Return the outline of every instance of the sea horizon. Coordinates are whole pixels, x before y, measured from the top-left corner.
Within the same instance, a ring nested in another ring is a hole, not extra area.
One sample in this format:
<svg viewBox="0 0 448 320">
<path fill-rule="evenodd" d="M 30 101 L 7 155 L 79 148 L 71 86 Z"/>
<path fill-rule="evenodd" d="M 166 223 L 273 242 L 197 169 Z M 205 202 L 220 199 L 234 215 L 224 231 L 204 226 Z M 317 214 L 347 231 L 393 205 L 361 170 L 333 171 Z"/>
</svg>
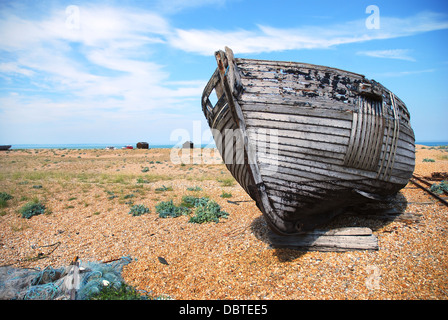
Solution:
<svg viewBox="0 0 448 320">
<path fill-rule="evenodd" d="M 134 148 L 137 148 L 136 144 L 122 143 L 72 143 L 68 144 L 11 144 L 10 150 L 17 149 L 104 149 L 107 147 L 114 147 L 120 149 L 126 146 L 130 145 Z M 156 144 L 152 145 L 150 144 L 148 149 L 170 149 L 174 147 L 178 147 L 181 148 L 182 146 L 178 144 Z M 211 147 L 215 149 L 215 145 L 203 144 L 198 147 L 203 148 Z"/>
<path fill-rule="evenodd" d="M 72 143 L 66 144 L 60 143 L 58 144 L 11 144 L 10 150 L 15 149 L 104 149 L 107 147 L 114 147 L 120 149 L 130 144 L 133 148 L 137 148 L 136 144 L 122 143 Z M 441 146 L 448 145 L 448 141 L 416 141 L 415 145 L 436 146 Z M 183 147 L 178 144 L 156 144 L 152 145 L 150 144 L 148 149 L 170 149 L 177 146 L 179 148 Z M 203 144 L 198 147 L 203 148 L 216 148 L 216 144 Z"/>
</svg>

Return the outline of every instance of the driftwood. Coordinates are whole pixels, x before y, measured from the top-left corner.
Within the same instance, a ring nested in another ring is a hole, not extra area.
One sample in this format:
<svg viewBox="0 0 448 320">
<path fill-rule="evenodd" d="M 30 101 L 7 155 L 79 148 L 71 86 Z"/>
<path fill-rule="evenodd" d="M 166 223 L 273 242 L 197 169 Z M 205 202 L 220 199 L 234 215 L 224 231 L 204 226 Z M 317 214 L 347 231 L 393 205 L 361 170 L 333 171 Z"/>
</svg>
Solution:
<svg viewBox="0 0 448 320">
<path fill-rule="evenodd" d="M 448 172 L 433 172 L 430 177 L 425 177 L 425 179 L 435 181 L 439 181 L 448 180 Z"/>
<path fill-rule="evenodd" d="M 273 248 L 288 248 L 306 251 L 343 251 L 366 250 L 378 250 L 378 242 L 376 237 L 369 228 L 354 227 L 352 228 L 343 228 L 328 230 L 316 230 L 292 236 L 281 236 L 269 231 L 268 236 L 270 242 Z"/>
<path fill-rule="evenodd" d="M 438 200 L 443 204 L 446 206 L 448 206 L 448 201 L 443 198 L 422 185 L 419 182 L 415 181 L 415 179 L 428 185 L 429 183 L 420 178 L 413 175 L 413 179 L 410 179 L 410 182 L 425 191 L 432 196 Z"/>
</svg>

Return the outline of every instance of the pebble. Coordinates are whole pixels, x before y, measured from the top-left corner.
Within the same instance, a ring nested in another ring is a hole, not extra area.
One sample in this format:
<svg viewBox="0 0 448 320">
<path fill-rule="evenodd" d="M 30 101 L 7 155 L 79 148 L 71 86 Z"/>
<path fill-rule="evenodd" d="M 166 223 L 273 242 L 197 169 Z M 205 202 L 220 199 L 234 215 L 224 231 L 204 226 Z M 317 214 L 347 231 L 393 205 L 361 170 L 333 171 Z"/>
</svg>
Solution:
<svg viewBox="0 0 448 320">
<path fill-rule="evenodd" d="M 409 203 L 406 212 L 423 214 L 422 219 L 416 222 L 392 221 L 384 222 L 358 217 L 341 217 L 332 222 L 333 226 L 357 226 L 370 227 L 378 238 L 379 251 L 325 252 L 303 252 L 290 249 L 271 249 L 266 238 L 267 225 L 255 204 L 239 185 L 223 187 L 216 177 L 229 176 L 223 164 L 188 166 L 156 164 L 148 173 L 142 173 L 141 168 L 151 160 L 169 160 L 169 150 L 136 150 L 126 153 L 116 150 L 110 152 L 86 150 L 82 159 L 77 159 L 78 152 L 65 151 L 67 156 L 60 158 L 61 152 L 32 154 L 16 151 L 0 155 L 3 178 L 1 191 L 15 192 L 11 205 L 3 210 L 7 214 L 0 216 L 0 265 L 12 264 L 17 267 L 38 268 L 68 266 L 75 256 L 85 261 L 109 261 L 126 255 L 135 259 L 122 270 L 125 281 L 138 289 L 177 299 L 293 299 L 448 299 L 448 255 L 446 250 L 448 221 L 448 210 L 423 191 L 410 184 L 399 193 Z M 157 202 L 171 199 L 175 202 L 188 194 L 211 197 L 229 214 L 228 219 L 221 219 L 220 223 L 196 224 L 188 223 L 188 217 L 159 219 L 154 209 Z M 128 214 L 130 206 L 120 202 L 119 197 L 108 201 L 106 189 L 120 196 L 120 188 L 130 193 L 138 186 L 135 182 L 137 177 L 145 178 L 148 174 L 158 175 L 165 178 L 138 187 L 140 191 L 133 201 L 147 205 L 152 213 L 134 217 Z M 34 189 L 13 178 L 15 172 L 30 172 L 44 160 L 58 157 L 58 167 L 40 169 L 53 171 L 56 178 L 32 182 L 44 185 L 43 189 Z M 437 158 L 441 151 L 417 149 L 416 173 L 424 177 L 434 171 L 448 171 L 448 161 Z M 29 192 L 45 200 L 52 213 L 23 220 L 15 211 L 26 202 L 19 200 L 22 195 L 30 196 Z M 82 170 L 93 174 L 122 175 L 135 175 L 134 181 L 120 184 L 80 181 L 75 175 Z M 127 158 L 126 167 L 116 173 L 118 154 Z M 232 193 L 231 201 L 246 201 L 235 205 L 220 197 L 223 191 Z M 157 193 L 153 190 L 164 185 L 173 187 L 173 191 Z M 202 192 L 186 191 L 186 187 L 201 186 Z M 44 247 L 60 241 L 61 245 L 50 254 L 52 247 Z M 66 209 L 67 199 L 77 196 L 76 200 L 69 202 L 74 208 Z M 422 158 L 436 158 L 436 162 L 422 162 Z M 62 179 L 64 173 L 74 178 Z M 161 257 L 170 264 L 164 264 L 157 257 Z M 43 258 L 34 260 L 42 252 Z M 12 159 L 20 162 L 11 163 Z"/>
</svg>

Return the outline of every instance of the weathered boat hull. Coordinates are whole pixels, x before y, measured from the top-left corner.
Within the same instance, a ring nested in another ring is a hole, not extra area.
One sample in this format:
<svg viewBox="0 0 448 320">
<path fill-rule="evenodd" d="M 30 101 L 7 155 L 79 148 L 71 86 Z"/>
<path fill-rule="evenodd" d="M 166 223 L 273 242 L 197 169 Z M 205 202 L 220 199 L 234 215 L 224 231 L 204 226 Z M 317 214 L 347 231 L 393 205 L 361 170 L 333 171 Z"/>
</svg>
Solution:
<svg viewBox="0 0 448 320">
<path fill-rule="evenodd" d="M 231 50 L 226 47 L 226 52 L 220 51 L 216 52 L 218 67 L 203 92 L 202 107 L 215 139 L 216 144 L 228 169 L 243 188 L 255 201 L 273 230 L 281 234 L 292 234 L 313 228 L 320 224 L 328 221 L 348 206 L 368 201 L 385 199 L 395 194 L 406 185 L 413 173 L 415 162 L 414 134 L 410 124 L 410 115 L 404 103 L 390 91 L 377 82 L 368 80 L 362 75 L 338 69 L 302 63 L 243 59 L 235 59 Z M 210 101 L 213 90 L 219 100 L 213 105 Z"/>
</svg>

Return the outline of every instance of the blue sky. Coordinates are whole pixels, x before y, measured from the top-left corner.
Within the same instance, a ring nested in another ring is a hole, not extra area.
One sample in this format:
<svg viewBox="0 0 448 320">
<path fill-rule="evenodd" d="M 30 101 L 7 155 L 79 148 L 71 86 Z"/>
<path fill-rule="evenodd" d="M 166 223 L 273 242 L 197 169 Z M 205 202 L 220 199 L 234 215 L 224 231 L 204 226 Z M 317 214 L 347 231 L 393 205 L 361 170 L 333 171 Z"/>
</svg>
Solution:
<svg viewBox="0 0 448 320">
<path fill-rule="evenodd" d="M 97 143 L 146 141 L 152 144 L 174 144 L 187 138 L 197 143 L 210 143 L 208 128 L 201 110 L 200 98 L 204 86 L 215 69 L 214 51 L 230 46 L 237 57 L 305 62 L 330 66 L 360 73 L 385 85 L 406 103 L 411 113 L 411 121 L 418 141 L 448 141 L 447 112 L 448 90 L 447 84 L 448 64 L 448 2 L 443 0 L 409 1 L 305 1 L 181 0 L 125 1 L 4 1 L 0 1 L 0 144 Z M 371 5 L 377 6 L 374 11 L 367 9 Z"/>
</svg>

